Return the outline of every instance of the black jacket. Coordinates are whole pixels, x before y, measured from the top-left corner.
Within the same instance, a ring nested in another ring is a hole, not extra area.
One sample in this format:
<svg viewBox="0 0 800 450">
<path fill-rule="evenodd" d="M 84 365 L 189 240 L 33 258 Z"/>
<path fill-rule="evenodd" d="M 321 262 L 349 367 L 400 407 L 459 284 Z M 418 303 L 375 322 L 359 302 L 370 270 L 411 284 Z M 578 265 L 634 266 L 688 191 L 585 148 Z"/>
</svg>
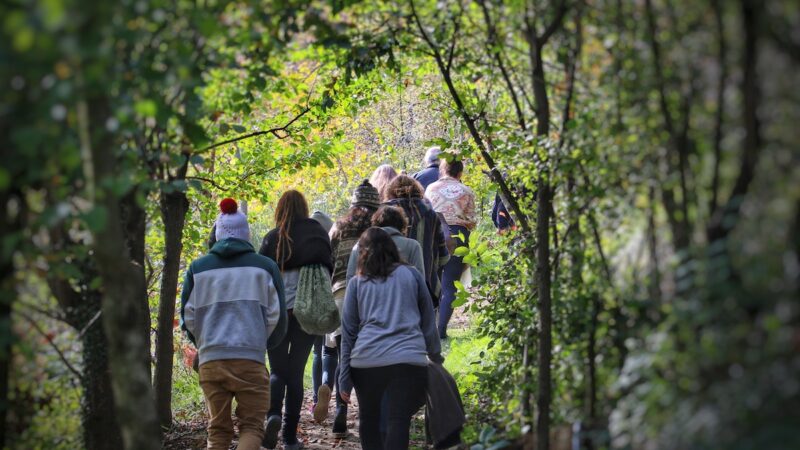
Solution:
<svg viewBox="0 0 800 450">
<path fill-rule="evenodd" d="M 276 259 L 278 235 L 278 230 L 274 229 L 267 233 L 262 242 L 259 253 L 276 261 L 281 270 L 290 270 L 313 264 L 319 264 L 327 267 L 331 273 L 333 269 L 333 261 L 330 240 L 322 225 L 314 219 L 304 218 L 293 222 L 290 227 L 289 235 L 292 240 L 290 257 L 287 259 L 282 255 L 283 262 Z"/>
</svg>

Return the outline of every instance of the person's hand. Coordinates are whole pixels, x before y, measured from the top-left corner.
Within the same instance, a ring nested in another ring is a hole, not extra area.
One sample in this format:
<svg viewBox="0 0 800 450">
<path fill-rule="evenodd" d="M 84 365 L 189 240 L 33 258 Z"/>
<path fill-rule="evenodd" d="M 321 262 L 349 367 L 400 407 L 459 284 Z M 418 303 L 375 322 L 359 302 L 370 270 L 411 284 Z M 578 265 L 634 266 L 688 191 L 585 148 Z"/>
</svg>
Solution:
<svg viewBox="0 0 800 450">
<path fill-rule="evenodd" d="M 349 392 L 340 392 L 339 394 L 341 398 L 345 403 L 349 404 L 351 395 Z"/>
</svg>

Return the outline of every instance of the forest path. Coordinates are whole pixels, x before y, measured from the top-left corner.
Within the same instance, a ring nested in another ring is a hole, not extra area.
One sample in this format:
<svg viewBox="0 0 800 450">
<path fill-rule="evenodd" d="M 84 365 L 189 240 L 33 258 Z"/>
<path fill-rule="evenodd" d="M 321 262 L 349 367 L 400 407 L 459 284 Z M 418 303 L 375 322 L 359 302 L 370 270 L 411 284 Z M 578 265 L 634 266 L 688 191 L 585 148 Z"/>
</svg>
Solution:
<svg viewBox="0 0 800 450">
<path fill-rule="evenodd" d="M 328 418 L 321 424 L 315 422 L 311 412 L 312 398 L 312 387 L 306 384 L 303 404 L 298 432 L 298 437 L 304 444 L 306 449 L 311 450 L 332 449 L 357 450 L 361 448 L 359 441 L 358 428 L 358 403 L 357 396 L 353 395 L 348 411 L 348 434 L 346 438 L 339 439 L 333 438 L 332 431 L 333 420 L 335 413 L 335 399 L 332 398 Z M 207 428 L 207 418 L 204 414 L 188 422 L 179 422 L 166 434 L 163 449 L 171 450 L 206 449 Z M 426 449 L 424 442 L 423 413 L 421 409 L 412 421 L 410 433 L 411 438 L 410 449 Z M 457 308 L 450 322 L 450 329 L 465 329 L 469 327 L 469 318 L 464 308 Z M 235 438 L 230 449 L 235 449 L 238 442 Z M 283 445 L 279 442 L 276 450 L 283 450 Z M 234 424 L 238 422 L 234 416 Z M 449 348 L 444 344 L 443 349 Z"/>
</svg>

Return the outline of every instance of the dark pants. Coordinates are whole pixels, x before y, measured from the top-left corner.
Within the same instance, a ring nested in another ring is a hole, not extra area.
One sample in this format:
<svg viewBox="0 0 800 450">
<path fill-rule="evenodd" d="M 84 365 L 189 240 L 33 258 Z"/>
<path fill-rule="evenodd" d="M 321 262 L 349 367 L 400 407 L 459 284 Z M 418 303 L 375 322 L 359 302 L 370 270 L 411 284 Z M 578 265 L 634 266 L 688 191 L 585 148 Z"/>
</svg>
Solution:
<svg viewBox="0 0 800 450">
<path fill-rule="evenodd" d="M 322 353 L 322 375 L 321 382 L 329 386 L 333 390 L 335 386 L 336 396 L 337 414 L 347 413 L 347 404 L 340 398 L 338 386 L 339 363 L 341 343 L 341 335 L 336 337 L 337 346 L 333 348 L 331 347 L 323 346 Z"/>
<path fill-rule="evenodd" d="M 409 441 L 410 423 L 413 416 L 425 402 L 425 396 L 427 380 L 427 367 L 406 364 L 399 364 L 374 368 L 351 368 L 352 378 L 359 404 L 359 430 L 361 445 L 363 450 L 381 450 L 408 449 Z M 387 402 L 387 428 L 383 438 L 379 429 L 382 401 Z"/>
<path fill-rule="evenodd" d="M 303 385 L 304 369 L 316 336 L 310 335 L 303 331 L 295 317 L 290 315 L 287 334 L 281 343 L 275 348 L 267 351 L 271 371 L 270 384 L 270 407 L 266 416 L 281 416 L 285 396 L 285 413 L 283 417 L 283 442 L 293 444 L 297 442 L 296 433 L 303 400 Z"/>
<path fill-rule="evenodd" d="M 460 279 L 465 267 L 462 256 L 451 255 L 449 261 L 445 264 L 442 275 L 442 291 L 441 300 L 439 308 L 438 329 L 440 337 L 445 337 L 447 333 L 447 327 L 453 312 L 452 304 L 455 298 L 456 290 L 454 282 Z M 450 229 L 451 234 L 455 236 L 463 233 L 464 241 L 457 237 L 457 246 L 468 246 L 470 233 L 465 227 L 451 224 Z"/>
</svg>

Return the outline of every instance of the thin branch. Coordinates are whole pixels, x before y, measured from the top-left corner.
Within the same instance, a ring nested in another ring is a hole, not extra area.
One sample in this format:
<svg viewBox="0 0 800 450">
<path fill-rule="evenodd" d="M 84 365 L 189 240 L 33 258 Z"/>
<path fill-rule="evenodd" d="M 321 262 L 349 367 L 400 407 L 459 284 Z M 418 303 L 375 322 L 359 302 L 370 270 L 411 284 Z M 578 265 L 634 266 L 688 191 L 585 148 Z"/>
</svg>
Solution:
<svg viewBox="0 0 800 450">
<path fill-rule="evenodd" d="M 537 38 L 538 45 L 543 47 L 554 33 L 561 27 L 561 23 L 568 9 L 568 6 L 566 0 L 561 0 L 558 5 L 555 16 L 551 22 L 551 23 L 547 25 L 542 35 Z"/>
<path fill-rule="evenodd" d="M 725 104 L 724 99 L 725 88 L 727 81 L 727 67 L 725 59 L 727 51 L 727 47 L 724 34 L 723 15 L 720 0 L 712 0 L 712 5 L 714 13 L 715 19 L 718 42 L 718 54 L 719 74 L 716 99 L 717 107 L 715 117 L 715 128 L 713 146 L 714 162 L 711 189 L 711 197 L 709 207 L 709 214 L 713 215 L 717 208 L 718 204 L 720 169 L 722 155 L 721 146 Z"/>
<path fill-rule="evenodd" d="M 523 131 L 527 131 L 527 124 L 516 91 L 502 57 L 497 35 L 497 31 L 488 8 L 485 0 L 477 0 L 483 12 L 483 16 L 487 29 L 487 52 L 493 56 L 503 78 L 513 103 L 519 124 Z"/>
<path fill-rule="evenodd" d="M 67 359 L 64 354 L 53 341 L 51 337 L 42 329 L 34 319 L 21 311 L 17 311 L 18 314 L 32 325 L 36 330 L 36 331 L 42 335 L 54 350 L 65 365 L 75 376 L 79 380 L 83 379 L 82 373 L 75 368 Z"/>
<path fill-rule="evenodd" d="M 282 126 L 261 131 L 253 132 L 212 144 L 198 151 L 196 154 L 200 154 L 215 148 L 230 144 L 262 135 L 271 134 L 279 139 L 286 139 L 289 135 L 288 128 L 307 113 L 310 111 L 311 107 L 307 106 L 297 115 Z"/>
</svg>

